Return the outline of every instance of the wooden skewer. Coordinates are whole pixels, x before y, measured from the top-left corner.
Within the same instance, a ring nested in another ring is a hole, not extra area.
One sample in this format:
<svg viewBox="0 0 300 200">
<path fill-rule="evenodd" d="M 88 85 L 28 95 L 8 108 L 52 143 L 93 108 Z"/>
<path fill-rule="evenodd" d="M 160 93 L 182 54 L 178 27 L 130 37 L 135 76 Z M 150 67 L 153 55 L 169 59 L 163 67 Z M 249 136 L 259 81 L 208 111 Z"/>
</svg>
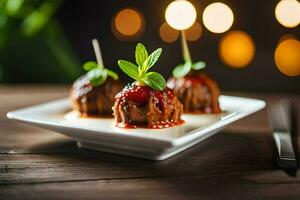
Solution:
<svg viewBox="0 0 300 200">
<path fill-rule="evenodd" d="M 100 47 L 99 43 L 97 39 L 92 39 L 92 42 L 94 50 L 96 57 L 97 62 L 99 66 L 100 67 L 104 67 L 103 60 Z"/>
<path fill-rule="evenodd" d="M 184 60 L 184 61 L 191 60 L 191 58 L 189 50 L 186 39 L 185 32 L 183 29 L 181 32 L 181 42 L 182 52 Z"/>
</svg>

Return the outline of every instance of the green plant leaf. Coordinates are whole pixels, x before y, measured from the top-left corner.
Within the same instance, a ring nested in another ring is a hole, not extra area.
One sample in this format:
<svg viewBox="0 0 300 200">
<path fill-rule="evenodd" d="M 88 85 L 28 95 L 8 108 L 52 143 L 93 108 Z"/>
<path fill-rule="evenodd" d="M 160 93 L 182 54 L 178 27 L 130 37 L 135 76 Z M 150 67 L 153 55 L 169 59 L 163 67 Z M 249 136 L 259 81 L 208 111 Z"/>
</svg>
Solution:
<svg viewBox="0 0 300 200">
<path fill-rule="evenodd" d="M 190 72 L 192 65 L 191 61 L 187 61 L 183 64 L 179 65 L 175 67 L 173 71 L 173 75 L 175 78 L 179 78 L 184 76 L 188 74 Z"/>
<path fill-rule="evenodd" d="M 24 2 L 24 0 L 9 0 L 7 1 L 6 2 L 6 11 L 8 15 L 13 16 L 19 11 L 22 6 Z"/>
<path fill-rule="evenodd" d="M 198 70 L 202 69 L 206 67 L 206 63 L 202 61 L 201 61 L 194 63 L 192 66 L 192 67 L 194 70 Z"/>
<path fill-rule="evenodd" d="M 118 74 L 113 71 L 112 71 L 108 69 L 104 69 L 107 71 L 107 75 L 111 77 L 115 80 L 118 80 L 119 79 Z"/>
<path fill-rule="evenodd" d="M 22 31 L 26 36 L 31 37 L 38 33 L 38 32 L 42 30 L 51 19 L 62 2 L 62 0 L 53 0 L 51 1 L 42 1 L 44 2 L 39 5 L 39 7 L 29 14 L 24 20 L 21 26 Z"/>
<path fill-rule="evenodd" d="M 158 49 L 154 51 L 154 52 L 149 55 L 149 56 L 144 62 L 142 66 L 142 68 L 145 73 L 156 63 L 162 52 L 162 48 L 158 48 Z"/>
<path fill-rule="evenodd" d="M 95 68 L 91 70 L 87 73 L 87 77 L 90 82 L 93 86 L 98 86 L 104 83 L 107 77 L 107 70 L 103 70 L 99 68 Z"/>
<path fill-rule="evenodd" d="M 161 91 L 165 88 L 166 84 L 166 81 L 163 76 L 156 72 L 150 72 L 146 74 L 144 78 L 144 82 L 150 87 L 156 90 L 160 90 Z"/>
<path fill-rule="evenodd" d="M 137 62 L 138 66 L 142 66 L 145 61 L 148 57 L 148 53 L 145 47 L 142 43 L 138 43 L 136 47 L 135 54 L 136 64 Z"/>
<path fill-rule="evenodd" d="M 132 78 L 136 80 L 136 81 L 140 81 L 139 73 L 138 71 L 138 67 L 134 64 L 128 61 L 123 60 L 119 60 L 118 63 L 118 64 L 122 71 Z"/>
<path fill-rule="evenodd" d="M 83 68 L 85 71 L 89 71 L 93 69 L 98 67 L 98 64 L 94 61 L 87 61 L 89 62 L 85 62 L 83 66 Z"/>
</svg>

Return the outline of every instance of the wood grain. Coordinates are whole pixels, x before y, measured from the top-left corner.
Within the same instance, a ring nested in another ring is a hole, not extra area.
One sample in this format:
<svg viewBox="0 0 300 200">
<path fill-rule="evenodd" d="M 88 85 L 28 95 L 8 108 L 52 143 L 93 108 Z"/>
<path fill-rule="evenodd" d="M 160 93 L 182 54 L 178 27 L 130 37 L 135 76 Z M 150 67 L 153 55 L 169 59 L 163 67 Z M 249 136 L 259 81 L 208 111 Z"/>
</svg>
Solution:
<svg viewBox="0 0 300 200">
<path fill-rule="evenodd" d="M 224 131 L 193 147 L 165 161 L 157 162 L 143 160 L 100 152 L 78 149 L 74 141 L 62 135 L 8 120 L 5 115 L 8 111 L 68 96 L 68 87 L 64 86 L 0 86 L 0 199 L 138 199 L 214 199 L 218 198 L 227 199 L 300 199 L 300 177 L 290 178 L 279 169 L 276 162 L 276 154 L 266 116 L 266 109 L 234 124 Z M 300 112 L 300 97 L 296 95 L 281 94 L 229 93 L 243 96 L 260 98 L 272 103 L 283 97 L 289 98 L 296 106 L 297 111 Z"/>
<path fill-rule="evenodd" d="M 261 169 L 268 169 L 272 168 L 272 155 L 265 155 L 260 152 L 257 147 L 264 146 L 271 146 L 268 142 L 267 136 L 258 140 L 257 139 L 243 136 L 237 138 L 233 135 L 228 133 L 220 134 L 189 150 L 189 152 L 184 152 L 189 156 L 179 155 L 168 160 L 160 162 L 155 162 L 130 158 L 98 152 L 81 150 L 77 150 L 76 153 L 67 155 L 63 154 L 23 154 L 1 155 L 0 159 L 5 161 L 2 164 L 1 171 L 5 172 L 0 177 L 0 183 L 4 184 L 21 183 L 46 182 L 56 182 L 68 180 L 91 180 L 124 178 L 145 177 L 154 177 L 161 176 L 165 177 L 174 176 L 206 176 L 208 173 L 213 175 L 226 173 L 250 171 Z M 233 145 L 229 149 L 227 145 Z M 252 160 L 253 164 L 249 165 Z M 19 174 L 23 176 L 16 176 Z"/>
<path fill-rule="evenodd" d="M 186 177 L 160 177 L 142 178 L 120 179 L 91 181 L 69 182 L 34 184 L 7 186 L 1 191 L 2 196 L 9 196 L 13 199 L 35 198 L 38 199 L 230 199 L 228 200 L 237 199 L 299 199 L 300 190 L 299 186 L 299 182 L 282 184 L 274 183 L 264 184 L 251 181 L 245 179 L 243 174 L 234 173 L 230 175 L 221 175 L 205 177 L 192 176 Z M 282 171 L 276 171 L 277 174 L 282 174 Z"/>
</svg>

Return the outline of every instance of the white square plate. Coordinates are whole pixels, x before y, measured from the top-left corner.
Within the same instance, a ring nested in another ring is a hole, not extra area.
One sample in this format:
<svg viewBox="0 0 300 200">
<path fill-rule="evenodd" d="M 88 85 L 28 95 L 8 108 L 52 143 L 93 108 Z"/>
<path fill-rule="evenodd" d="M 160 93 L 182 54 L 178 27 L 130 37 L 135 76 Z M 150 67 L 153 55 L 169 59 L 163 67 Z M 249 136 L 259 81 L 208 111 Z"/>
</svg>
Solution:
<svg viewBox="0 0 300 200">
<path fill-rule="evenodd" d="M 114 127 L 114 118 L 82 118 L 75 112 L 71 111 L 70 103 L 68 99 L 63 99 L 7 113 L 8 118 L 13 119 L 30 124 L 61 133 L 75 139 L 80 147 L 98 150 L 125 155 L 154 160 L 163 160 L 168 158 L 211 136 L 222 129 L 227 125 L 255 112 L 265 107 L 265 102 L 261 100 L 221 95 L 219 99 L 221 108 L 226 112 L 219 114 L 186 114 L 182 117 L 185 121 L 184 125 L 161 129 L 127 129 Z"/>
</svg>

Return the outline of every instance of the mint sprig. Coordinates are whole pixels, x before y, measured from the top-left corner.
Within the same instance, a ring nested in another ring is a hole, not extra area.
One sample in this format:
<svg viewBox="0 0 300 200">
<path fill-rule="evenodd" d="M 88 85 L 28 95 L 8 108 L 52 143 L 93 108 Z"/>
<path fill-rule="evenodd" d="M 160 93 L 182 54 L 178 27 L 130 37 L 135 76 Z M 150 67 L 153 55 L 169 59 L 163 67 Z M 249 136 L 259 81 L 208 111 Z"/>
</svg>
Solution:
<svg viewBox="0 0 300 200">
<path fill-rule="evenodd" d="M 136 64 L 130 62 L 125 60 L 120 60 L 119 59 L 118 64 L 122 71 L 128 75 L 130 77 L 137 81 L 139 84 L 146 85 L 156 90 L 160 90 L 161 91 L 165 88 L 166 84 L 164 77 L 160 74 L 156 72 L 148 72 L 149 69 L 156 63 L 160 56 L 162 52 L 162 49 L 160 48 L 157 49 L 148 56 L 148 53 L 144 45 L 140 43 L 138 43 L 136 47 L 135 54 L 135 56 Z"/>
<path fill-rule="evenodd" d="M 87 77 L 91 84 L 96 87 L 104 83 L 109 75 L 111 77 L 115 80 L 118 80 L 119 77 L 118 77 L 117 73 L 114 72 L 108 69 L 104 68 L 103 63 L 102 57 L 99 44 L 97 39 L 93 39 L 92 41 L 97 60 L 97 62 L 93 61 L 88 61 L 83 64 L 83 68 L 86 72 L 87 70 Z"/>
<path fill-rule="evenodd" d="M 91 84 L 96 87 L 104 83 L 109 75 L 111 77 L 115 80 L 118 80 L 118 74 L 110 70 L 100 66 L 95 62 L 93 61 L 87 61 L 83 66 L 83 68 L 87 71 L 87 77 Z M 93 63 L 95 64 L 92 64 Z"/>
</svg>

